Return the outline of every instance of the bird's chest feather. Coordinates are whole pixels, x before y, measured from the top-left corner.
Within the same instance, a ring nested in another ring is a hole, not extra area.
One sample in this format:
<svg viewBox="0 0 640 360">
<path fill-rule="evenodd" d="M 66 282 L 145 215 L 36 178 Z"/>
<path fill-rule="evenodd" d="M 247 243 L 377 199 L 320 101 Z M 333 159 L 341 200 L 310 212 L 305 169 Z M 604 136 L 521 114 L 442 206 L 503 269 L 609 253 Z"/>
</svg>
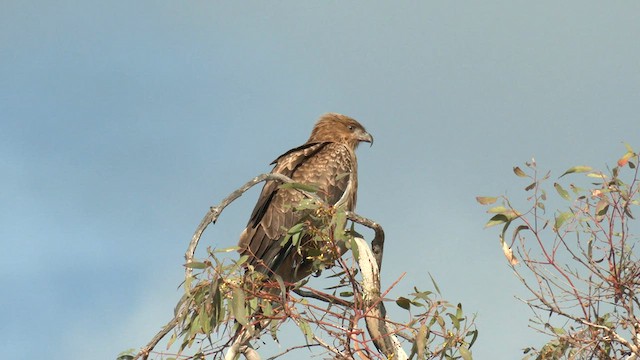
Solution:
<svg viewBox="0 0 640 360">
<path fill-rule="evenodd" d="M 355 200 L 354 195 L 357 189 L 357 165 L 355 156 L 347 147 L 337 144 L 332 144 L 323 149 L 300 165 L 292 175 L 293 180 L 302 183 L 316 185 L 318 188 L 318 195 L 322 197 L 328 203 L 332 205 L 341 205 L 345 204 L 350 210 L 355 204 Z"/>
</svg>

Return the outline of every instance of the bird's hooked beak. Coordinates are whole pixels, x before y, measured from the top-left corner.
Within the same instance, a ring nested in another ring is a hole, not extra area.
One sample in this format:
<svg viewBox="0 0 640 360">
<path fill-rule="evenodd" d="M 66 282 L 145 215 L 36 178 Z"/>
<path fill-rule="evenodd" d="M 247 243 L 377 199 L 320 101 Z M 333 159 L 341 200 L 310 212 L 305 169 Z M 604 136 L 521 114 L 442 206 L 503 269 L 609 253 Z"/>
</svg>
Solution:
<svg viewBox="0 0 640 360">
<path fill-rule="evenodd" d="M 367 132 L 363 130 L 358 130 L 357 135 L 356 133 L 358 141 L 362 142 L 366 142 L 370 143 L 370 146 L 372 146 L 374 141 L 372 135 Z"/>
</svg>

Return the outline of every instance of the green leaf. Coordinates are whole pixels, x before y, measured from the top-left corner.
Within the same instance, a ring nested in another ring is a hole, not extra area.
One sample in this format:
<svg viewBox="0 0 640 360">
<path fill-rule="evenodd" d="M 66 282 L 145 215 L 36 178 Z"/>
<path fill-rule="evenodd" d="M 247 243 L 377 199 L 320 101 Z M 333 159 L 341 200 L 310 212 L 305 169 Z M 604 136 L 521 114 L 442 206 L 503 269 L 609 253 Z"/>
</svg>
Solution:
<svg viewBox="0 0 640 360">
<path fill-rule="evenodd" d="M 513 171 L 517 176 L 522 177 L 529 177 L 517 166 L 513 168 Z"/>
<path fill-rule="evenodd" d="M 471 351 L 464 346 L 459 347 L 460 355 L 461 355 L 463 360 L 472 360 L 472 356 Z"/>
<path fill-rule="evenodd" d="M 408 299 L 404 297 L 400 297 L 396 300 L 396 304 L 400 307 L 406 310 L 409 310 L 411 305 L 411 301 Z"/>
<path fill-rule="evenodd" d="M 302 231 L 305 225 L 304 223 L 298 223 L 290 228 L 287 232 L 287 233 L 292 235 L 298 233 Z"/>
<path fill-rule="evenodd" d="M 247 255 L 242 255 L 235 263 L 235 265 L 241 265 L 246 262 L 249 258 L 249 256 Z"/>
<path fill-rule="evenodd" d="M 633 153 L 634 151 L 632 147 L 627 143 L 625 141 L 624 145 L 627 151 L 628 152 Z"/>
<path fill-rule="evenodd" d="M 494 216 L 485 224 L 485 226 L 483 227 L 487 228 L 510 221 L 510 218 L 504 214 L 498 214 Z"/>
<path fill-rule="evenodd" d="M 436 282 L 430 273 L 429 274 L 430 278 L 433 284 L 436 291 L 439 295 L 441 295 L 440 290 Z"/>
<path fill-rule="evenodd" d="M 314 193 L 318 191 L 318 186 L 310 184 L 306 184 L 298 183 L 292 182 L 294 183 L 289 183 L 281 184 L 278 188 L 285 189 L 291 189 L 300 190 L 308 192 Z"/>
<path fill-rule="evenodd" d="M 208 315 L 205 308 L 205 304 L 203 304 L 200 308 L 199 320 L 199 324 L 198 324 L 204 334 L 208 335 L 211 331 L 211 319 Z"/>
<path fill-rule="evenodd" d="M 307 344 L 311 343 L 314 335 L 309 325 L 305 320 L 301 319 L 299 319 L 299 327 L 300 329 L 303 333 L 305 335 Z"/>
<path fill-rule="evenodd" d="M 460 321 L 454 314 L 448 313 L 447 314 L 450 318 L 455 329 L 458 330 L 459 330 L 460 325 Z"/>
<path fill-rule="evenodd" d="M 177 333 L 174 332 L 167 343 L 166 347 L 169 349 L 175 341 L 177 338 Z"/>
<path fill-rule="evenodd" d="M 606 198 L 603 198 L 597 203 L 595 212 L 596 216 L 596 221 L 598 222 L 602 221 L 608 210 L 609 206 L 609 204 Z"/>
<path fill-rule="evenodd" d="M 570 200 L 570 197 L 568 192 L 558 183 L 554 183 L 554 187 L 560 196 L 566 200 Z"/>
<path fill-rule="evenodd" d="M 601 172 L 591 172 L 586 175 L 586 176 L 591 178 L 595 178 L 603 180 L 605 180 L 609 177 L 607 175 Z"/>
<path fill-rule="evenodd" d="M 603 198 L 597 203 L 596 208 L 596 215 L 599 216 L 604 216 L 607 212 L 609 205 L 609 204 L 607 200 Z"/>
<path fill-rule="evenodd" d="M 582 188 L 578 187 L 573 184 L 570 184 L 570 187 L 574 194 L 579 195 L 580 193 L 586 191 Z"/>
<path fill-rule="evenodd" d="M 561 175 L 560 178 L 568 174 L 575 173 L 581 173 L 588 172 L 592 170 L 592 168 L 588 166 L 575 166 L 570 168 Z"/>
<path fill-rule="evenodd" d="M 477 339 L 478 335 L 478 330 L 471 330 L 473 331 L 468 331 L 465 337 L 472 336 L 472 337 L 471 341 L 467 342 L 469 343 L 469 347 L 473 346 L 473 345 Z"/>
<path fill-rule="evenodd" d="M 345 211 L 340 210 L 335 213 L 331 223 L 335 224 L 334 231 L 333 235 L 335 240 L 341 240 L 345 239 L 346 216 L 346 215 Z"/>
<path fill-rule="evenodd" d="M 485 197 L 480 196 L 476 197 L 476 199 L 477 202 L 483 205 L 487 205 L 495 203 L 497 199 L 497 197 Z"/>
<path fill-rule="evenodd" d="M 497 207 L 493 207 L 487 210 L 487 213 L 491 213 L 498 214 L 504 213 L 510 210 L 503 206 L 495 206 Z"/>
<path fill-rule="evenodd" d="M 359 259 L 359 248 L 356 240 L 354 239 L 356 238 L 351 237 L 349 242 L 350 244 L 351 250 L 353 254 L 355 260 L 358 261 Z"/>
<path fill-rule="evenodd" d="M 268 317 L 272 316 L 273 314 L 273 309 L 270 301 L 266 300 L 263 300 L 263 304 L 262 309 L 264 315 Z"/>
<path fill-rule="evenodd" d="M 520 231 L 527 230 L 531 229 L 526 225 L 520 225 L 513 231 L 512 242 L 513 243 Z"/>
<path fill-rule="evenodd" d="M 226 253 L 239 250 L 241 248 L 238 246 L 231 246 L 233 247 L 229 247 L 221 249 L 216 249 L 212 252 L 217 253 Z"/>
<path fill-rule="evenodd" d="M 278 327 L 280 323 L 281 322 L 275 321 L 271 321 L 270 324 L 270 333 L 273 340 L 277 343 L 279 342 L 277 337 Z"/>
<path fill-rule="evenodd" d="M 299 242 L 300 238 L 301 232 L 297 232 L 293 234 L 291 238 L 291 242 L 292 246 L 297 246 Z"/>
<path fill-rule="evenodd" d="M 248 322 L 245 305 L 245 297 L 244 290 L 238 287 L 234 287 L 232 291 L 231 308 L 233 314 L 235 318 L 241 325 L 246 326 Z"/>
<path fill-rule="evenodd" d="M 208 265 L 202 262 L 192 261 L 190 262 L 185 264 L 184 266 L 188 268 L 197 269 L 205 269 L 207 266 Z"/>
<path fill-rule="evenodd" d="M 571 212 L 562 212 L 555 218 L 554 231 L 558 231 L 563 224 L 569 219 L 573 217 L 575 215 Z"/>
</svg>

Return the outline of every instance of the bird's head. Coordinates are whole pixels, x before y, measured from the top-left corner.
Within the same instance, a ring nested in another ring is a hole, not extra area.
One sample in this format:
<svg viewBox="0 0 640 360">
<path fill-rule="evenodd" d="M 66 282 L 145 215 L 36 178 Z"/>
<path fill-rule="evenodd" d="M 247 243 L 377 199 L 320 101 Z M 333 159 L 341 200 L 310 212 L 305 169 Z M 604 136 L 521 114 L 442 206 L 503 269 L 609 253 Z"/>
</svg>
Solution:
<svg viewBox="0 0 640 360">
<path fill-rule="evenodd" d="M 308 143 L 315 142 L 328 142 L 343 143 L 355 149 L 360 142 L 367 142 L 373 145 L 373 138 L 365 129 L 361 124 L 354 119 L 344 115 L 336 113 L 328 113 L 321 116 L 315 125 L 309 138 Z"/>
</svg>

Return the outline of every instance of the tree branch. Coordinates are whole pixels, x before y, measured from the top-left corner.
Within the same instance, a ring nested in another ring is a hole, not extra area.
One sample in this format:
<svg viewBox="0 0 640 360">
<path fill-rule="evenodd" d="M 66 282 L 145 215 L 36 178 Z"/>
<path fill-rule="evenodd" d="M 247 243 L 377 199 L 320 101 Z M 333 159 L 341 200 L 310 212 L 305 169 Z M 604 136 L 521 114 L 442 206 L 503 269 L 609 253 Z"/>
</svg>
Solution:
<svg viewBox="0 0 640 360">
<path fill-rule="evenodd" d="M 251 188 L 261 182 L 269 180 L 276 180 L 285 183 L 291 183 L 295 182 L 289 177 L 275 173 L 271 173 L 267 174 L 262 174 L 254 178 L 246 183 L 241 187 L 233 192 L 228 196 L 217 206 L 211 207 L 200 223 L 193 235 L 185 254 L 185 258 L 187 263 L 192 261 L 197 247 L 203 233 L 210 223 L 215 223 L 222 212 L 225 208 Z M 319 201 L 323 201 L 316 195 L 299 189 L 297 190 L 309 197 Z M 186 266 L 185 273 L 185 279 L 189 278 L 192 274 L 192 268 Z"/>
<path fill-rule="evenodd" d="M 363 238 L 355 237 L 360 255 L 358 261 L 362 272 L 365 303 L 365 318 L 369 332 L 376 347 L 387 357 L 402 360 L 408 358 L 394 334 L 395 332 L 391 325 L 386 322 L 386 311 L 381 300 L 379 273 L 382 262 L 384 243 L 384 231 L 380 225 L 353 212 L 346 212 L 347 219 L 374 230 L 375 235 L 370 248 Z M 209 209 L 196 229 L 185 253 L 186 264 L 192 262 L 201 237 L 209 224 L 215 224 L 223 210 L 252 187 L 263 181 L 278 181 L 284 183 L 294 183 L 292 179 L 280 174 L 269 173 L 257 176 L 227 196 L 220 204 Z M 259 360 L 260 356 L 248 343 L 253 336 L 251 331 L 244 330 L 240 336 L 236 337 L 226 354 L 224 359 L 235 359 L 240 353 L 249 360 Z M 180 307 L 174 316 L 134 358 L 146 360 L 153 349 L 168 333 L 178 325 L 181 318 L 188 309 L 184 307 Z M 311 292 L 295 289 L 294 291 L 300 295 L 325 300 L 321 295 Z M 307 197 L 319 202 L 323 202 L 316 194 L 297 189 Z M 193 270 L 190 266 L 185 268 L 185 281 L 193 276 Z M 327 344 L 323 344 L 320 339 L 314 336 L 315 340 L 322 346 L 329 348 Z M 330 349 L 338 354 L 342 354 L 336 349 Z M 192 289 L 185 288 L 186 293 Z M 339 304 L 344 306 L 354 304 Z"/>
<path fill-rule="evenodd" d="M 381 269 L 384 246 L 385 236 L 383 228 L 375 222 L 367 218 L 365 218 L 351 211 L 347 211 L 346 214 L 347 218 L 352 221 L 367 227 L 374 230 L 375 233 L 374 238 L 371 243 L 371 249 L 374 257 L 376 261 L 378 271 L 382 270 Z"/>
<path fill-rule="evenodd" d="M 385 356 L 390 359 L 406 360 L 408 356 L 402 348 L 398 339 L 394 334 L 394 329 L 386 320 L 386 310 L 381 298 L 380 287 L 379 268 L 377 264 L 378 259 L 363 238 L 354 238 L 358 247 L 359 254 L 358 263 L 361 271 L 365 314 L 365 321 L 370 335 L 377 349 Z"/>
</svg>

